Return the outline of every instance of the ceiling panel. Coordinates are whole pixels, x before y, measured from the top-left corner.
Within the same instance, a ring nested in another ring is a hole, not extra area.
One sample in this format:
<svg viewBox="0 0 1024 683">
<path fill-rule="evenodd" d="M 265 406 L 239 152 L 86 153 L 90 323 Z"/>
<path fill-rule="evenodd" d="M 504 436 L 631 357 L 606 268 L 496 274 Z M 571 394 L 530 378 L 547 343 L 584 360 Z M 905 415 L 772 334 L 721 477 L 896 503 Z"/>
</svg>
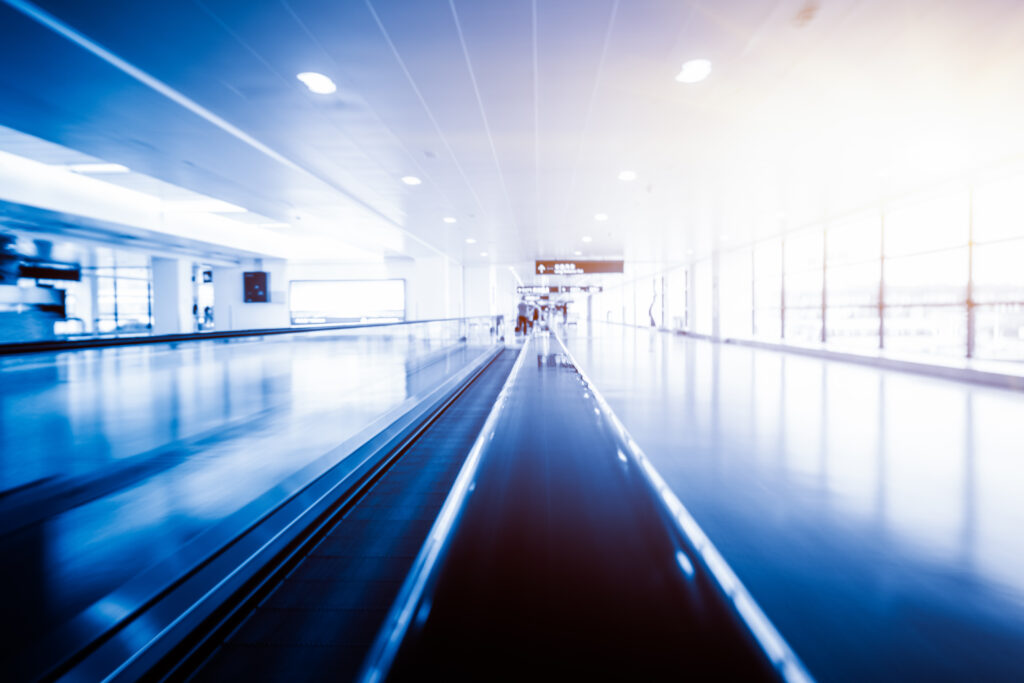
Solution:
<svg viewBox="0 0 1024 683">
<path fill-rule="evenodd" d="M 70 0 L 40 0 L 38 6 L 199 107 L 199 115 L 7 6 L 0 7 L 0 58 L 19 67 L 1 73 L 0 123 L 251 209 L 276 220 L 291 220 L 363 245 L 378 241 L 406 254 L 442 252 L 459 261 L 517 263 L 544 256 L 595 255 L 673 261 L 844 212 L 1024 151 L 1024 97 L 1016 86 L 1024 76 L 1024 5 L 1008 0 L 961 2 L 810 0 L 683 2 L 676 0 L 302 0 L 238 2 L 231 0 L 105 0 L 102 6 Z M 683 60 L 708 57 L 715 65 L 708 81 L 684 86 L 672 80 Z M 328 74 L 339 86 L 333 95 L 313 96 L 294 77 L 307 69 Z M 624 169 L 636 170 L 638 179 L 625 184 L 615 177 Z M 415 188 L 400 182 L 406 174 L 423 178 Z"/>
</svg>

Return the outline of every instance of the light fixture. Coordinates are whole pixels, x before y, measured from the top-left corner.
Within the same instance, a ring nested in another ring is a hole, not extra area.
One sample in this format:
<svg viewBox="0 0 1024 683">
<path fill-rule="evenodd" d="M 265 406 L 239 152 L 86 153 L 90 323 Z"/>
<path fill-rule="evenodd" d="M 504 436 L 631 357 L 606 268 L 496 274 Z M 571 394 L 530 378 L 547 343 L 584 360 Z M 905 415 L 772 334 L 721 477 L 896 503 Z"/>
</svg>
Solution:
<svg viewBox="0 0 1024 683">
<path fill-rule="evenodd" d="M 163 202 L 163 208 L 169 211 L 175 212 L 196 213 L 246 213 L 246 209 L 222 200 L 210 198 L 205 198 L 201 199 L 172 201 L 167 201 Z"/>
<path fill-rule="evenodd" d="M 475 244 L 476 242 L 477 241 L 473 238 L 469 237 L 465 239 L 465 242 L 468 244 Z"/>
<path fill-rule="evenodd" d="M 694 59 L 683 63 L 680 72 L 676 75 L 675 80 L 682 83 L 696 83 L 702 81 L 710 74 L 711 68 L 711 62 L 706 59 Z"/>
<path fill-rule="evenodd" d="M 590 243 L 592 241 L 592 237 L 588 235 L 586 235 L 582 237 L 582 241 L 586 243 Z"/>
<path fill-rule="evenodd" d="M 479 253 L 481 257 L 486 257 L 488 256 L 488 252 L 484 251 Z"/>
<path fill-rule="evenodd" d="M 334 82 L 327 76 L 323 74 L 315 72 L 302 72 L 296 76 L 310 91 L 316 94 L 330 94 L 335 92 L 337 88 Z"/>
<path fill-rule="evenodd" d="M 575 256 L 580 256 L 582 255 L 582 251 L 577 250 L 573 252 Z"/>
<path fill-rule="evenodd" d="M 608 220 L 608 215 L 604 213 L 597 213 L 593 216 L 596 221 L 603 222 Z"/>
<path fill-rule="evenodd" d="M 695 251 L 691 248 L 686 250 L 686 254 L 688 255 L 692 255 L 694 252 Z"/>
<path fill-rule="evenodd" d="M 621 181 L 625 181 L 627 182 L 635 180 L 637 177 L 637 172 L 630 170 L 622 170 L 618 175 L 618 179 Z"/>
<path fill-rule="evenodd" d="M 412 186 L 420 185 L 422 183 L 421 179 L 415 176 L 405 176 L 400 180 L 406 184 Z"/>
<path fill-rule="evenodd" d="M 443 218 L 443 222 L 449 224 L 453 224 L 457 222 L 456 218 L 448 216 Z"/>
<path fill-rule="evenodd" d="M 112 163 L 83 163 L 81 164 L 72 164 L 65 166 L 66 169 L 73 172 L 83 174 L 122 174 L 131 172 L 129 168 L 120 164 Z"/>
</svg>

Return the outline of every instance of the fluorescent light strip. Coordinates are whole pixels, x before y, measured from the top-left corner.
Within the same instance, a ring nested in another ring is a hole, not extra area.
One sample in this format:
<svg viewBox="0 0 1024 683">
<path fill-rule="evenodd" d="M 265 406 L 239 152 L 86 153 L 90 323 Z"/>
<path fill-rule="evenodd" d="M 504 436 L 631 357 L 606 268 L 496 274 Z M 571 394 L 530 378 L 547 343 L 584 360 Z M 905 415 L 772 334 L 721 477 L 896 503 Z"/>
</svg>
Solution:
<svg viewBox="0 0 1024 683">
<path fill-rule="evenodd" d="M 77 173 L 84 174 L 120 174 L 129 173 L 130 169 L 124 165 L 113 163 L 83 163 L 81 164 L 70 164 L 63 167 L 67 170 Z"/>
</svg>

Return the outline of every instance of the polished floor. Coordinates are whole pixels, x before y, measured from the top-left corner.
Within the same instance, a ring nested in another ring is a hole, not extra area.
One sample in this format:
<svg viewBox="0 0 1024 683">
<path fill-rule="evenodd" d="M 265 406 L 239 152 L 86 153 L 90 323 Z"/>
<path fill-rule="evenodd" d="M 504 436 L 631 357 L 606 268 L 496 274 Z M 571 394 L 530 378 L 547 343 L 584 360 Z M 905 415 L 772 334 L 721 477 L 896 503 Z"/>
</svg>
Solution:
<svg viewBox="0 0 1024 683">
<path fill-rule="evenodd" d="M 1024 673 L 1024 397 L 1022 393 L 790 354 L 712 343 L 653 331 L 604 324 L 565 332 L 571 353 L 814 676 L 822 680 L 1021 680 Z"/>
<path fill-rule="evenodd" d="M 20 628 L 6 633 L 0 648 L 0 663 L 59 628 L 98 628 L 117 619 L 124 585 L 156 566 L 186 562 L 181 551 L 225 523 L 257 518 L 269 506 L 343 457 L 345 443 L 365 430 L 379 431 L 398 412 L 473 362 L 487 347 L 416 338 L 404 332 L 393 336 L 313 335 L 85 350 L 0 359 L 0 550 L 0 595 L 6 624 L 17 618 Z"/>
</svg>

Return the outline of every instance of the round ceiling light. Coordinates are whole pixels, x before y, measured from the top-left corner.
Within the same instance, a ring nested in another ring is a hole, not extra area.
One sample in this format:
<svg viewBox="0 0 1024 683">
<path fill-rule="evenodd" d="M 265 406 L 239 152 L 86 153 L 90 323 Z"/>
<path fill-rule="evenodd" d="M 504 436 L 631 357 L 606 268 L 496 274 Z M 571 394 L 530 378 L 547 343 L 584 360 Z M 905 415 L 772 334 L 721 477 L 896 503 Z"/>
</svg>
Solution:
<svg viewBox="0 0 1024 683">
<path fill-rule="evenodd" d="M 317 94 L 330 94 L 335 92 L 337 88 L 334 82 L 327 76 L 323 74 L 315 72 L 301 72 L 296 77 L 303 82 L 310 91 Z"/>
<path fill-rule="evenodd" d="M 637 172 L 630 170 L 622 170 L 618 175 L 618 180 L 627 182 L 635 180 L 637 177 Z"/>
<path fill-rule="evenodd" d="M 707 78 L 711 71 L 711 62 L 706 59 L 694 59 L 683 63 L 680 72 L 676 75 L 675 80 L 682 83 L 697 83 Z"/>
<path fill-rule="evenodd" d="M 412 186 L 420 185 L 423 181 L 421 179 L 415 176 L 405 176 L 400 180 L 406 184 Z"/>
</svg>

